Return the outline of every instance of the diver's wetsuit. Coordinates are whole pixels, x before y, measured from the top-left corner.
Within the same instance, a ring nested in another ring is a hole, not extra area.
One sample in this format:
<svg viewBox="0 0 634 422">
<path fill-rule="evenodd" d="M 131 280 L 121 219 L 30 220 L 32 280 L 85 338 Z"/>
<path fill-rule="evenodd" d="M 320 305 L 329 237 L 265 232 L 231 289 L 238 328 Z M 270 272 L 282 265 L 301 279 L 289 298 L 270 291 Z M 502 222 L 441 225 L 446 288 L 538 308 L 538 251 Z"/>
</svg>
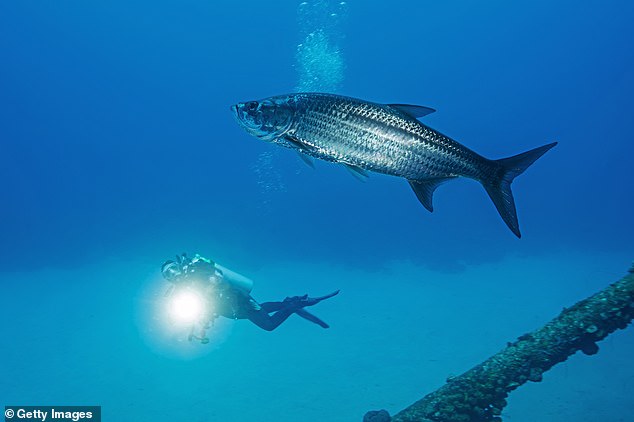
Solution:
<svg viewBox="0 0 634 422">
<path fill-rule="evenodd" d="M 303 304 L 298 301 L 276 302 L 269 302 L 258 304 L 251 296 L 235 290 L 224 291 L 216 296 L 215 309 L 216 314 L 233 319 L 248 319 L 259 327 L 267 331 L 272 331 L 286 320 L 291 315 L 308 304 Z"/>
<path fill-rule="evenodd" d="M 328 329 L 329 325 L 303 308 L 314 305 L 325 299 L 335 296 L 339 291 L 334 292 L 328 295 L 316 298 L 310 298 L 306 295 L 302 296 L 288 297 L 282 302 L 267 302 L 260 304 L 245 290 L 235 287 L 224 279 L 223 275 L 217 271 L 215 264 L 210 260 L 197 256 L 192 261 L 183 255 L 182 260 L 178 264 L 182 271 L 174 281 L 175 284 L 185 283 L 190 285 L 195 284 L 203 288 L 208 301 L 213 305 L 213 313 L 204 318 L 208 320 L 203 322 L 203 337 L 209 321 L 213 321 L 214 317 L 221 316 L 233 319 L 247 319 L 266 331 L 271 331 L 275 329 L 294 313 L 324 328 Z"/>
<path fill-rule="evenodd" d="M 267 331 L 273 331 L 290 316 L 298 310 L 309 305 L 309 301 L 304 304 L 297 300 L 294 301 L 257 303 L 251 296 L 236 289 L 233 289 L 226 284 L 221 287 L 215 289 L 214 294 L 215 313 L 224 317 L 234 319 L 247 319 L 259 327 Z"/>
</svg>

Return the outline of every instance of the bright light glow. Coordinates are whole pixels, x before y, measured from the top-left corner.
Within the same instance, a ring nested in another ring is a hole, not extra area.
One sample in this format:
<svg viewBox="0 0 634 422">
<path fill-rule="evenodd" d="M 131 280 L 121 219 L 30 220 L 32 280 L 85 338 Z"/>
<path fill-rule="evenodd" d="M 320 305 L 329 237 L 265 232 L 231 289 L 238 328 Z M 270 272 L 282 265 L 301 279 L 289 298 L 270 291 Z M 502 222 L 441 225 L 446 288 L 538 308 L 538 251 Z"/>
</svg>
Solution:
<svg viewBox="0 0 634 422">
<path fill-rule="evenodd" d="M 186 290 L 174 294 L 171 298 L 169 306 L 170 315 L 178 322 L 185 323 L 195 323 L 204 311 L 204 304 L 202 298 L 194 292 Z"/>
</svg>

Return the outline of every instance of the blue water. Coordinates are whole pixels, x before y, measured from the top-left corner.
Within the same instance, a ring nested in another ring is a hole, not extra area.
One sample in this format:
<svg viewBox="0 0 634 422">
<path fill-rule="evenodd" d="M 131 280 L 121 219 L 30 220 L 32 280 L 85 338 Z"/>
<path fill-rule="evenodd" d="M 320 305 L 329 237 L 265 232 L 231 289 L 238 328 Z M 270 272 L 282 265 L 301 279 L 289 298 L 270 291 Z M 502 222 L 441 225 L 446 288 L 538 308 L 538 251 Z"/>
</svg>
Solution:
<svg viewBox="0 0 634 422">
<path fill-rule="evenodd" d="M 627 1 L 440 2 L 418 1 L 279 2 L 246 1 L 238 2 L 29 2 L 0 2 L 0 132 L 3 203 L 0 209 L 0 321 L 0 404 L 98 404 L 108 421 L 359 421 L 367 410 L 383 408 L 395 413 L 500 349 L 520 334 L 541 326 L 561 310 L 622 276 L 634 258 L 633 186 L 634 4 Z M 424 122 L 490 158 L 503 158 L 556 140 L 560 143 L 513 183 L 523 237 L 519 240 L 505 227 L 483 189 L 471 180 L 454 181 L 438 188 L 433 215 L 420 205 L 404 180 L 375 174 L 362 184 L 339 166 L 319 161 L 312 171 L 290 151 L 256 140 L 239 128 L 228 109 L 231 104 L 313 86 L 377 102 L 423 104 L 439 110 Z M 332 326 L 326 331 L 294 316 L 274 332 L 264 332 L 247 321 L 220 320 L 207 346 L 187 342 L 185 333 L 163 324 L 160 302 L 166 286 L 159 274 L 161 262 L 182 251 L 201 253 L 256 280 L 254 298 L 264 302 L 302 293 L 321 295 L 340 287 L 341 294 L 313 309 Z M 597 356 L 576 356 L 511 395 L 503 416 L 518 421 L 632 421 L 634 334 L 630 328 L 609 336 Z"/>
</svg>

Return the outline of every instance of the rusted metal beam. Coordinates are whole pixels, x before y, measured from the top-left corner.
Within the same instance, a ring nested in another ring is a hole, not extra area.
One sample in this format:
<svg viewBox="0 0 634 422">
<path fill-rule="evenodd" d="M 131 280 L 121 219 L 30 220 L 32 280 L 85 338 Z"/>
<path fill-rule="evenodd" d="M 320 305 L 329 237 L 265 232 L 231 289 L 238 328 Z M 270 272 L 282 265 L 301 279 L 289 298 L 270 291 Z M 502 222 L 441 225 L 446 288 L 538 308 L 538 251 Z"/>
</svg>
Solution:
<svg viewBox="0 0 634 422">
<path fill-rule="evenodd" d="M 565 308 L 559 315 L 540 329 L 523 335 L 495 355 L 461 375 L 448 379 L 446 384 L 392 417 L 385 410 L 367 412 L 363 422 L 500 422 L 502 409 L 507 405 L 506 399 L 509 393 L 528 381 L 538 382 L 542 380 L 542 374 L 578 351 L 591 356 L 599 351 L 597 343 L 616 330 L 625 328 L 634 318 L 634 264 L 626 276 L 599 292 L 569 308 Z"/>
</svg>

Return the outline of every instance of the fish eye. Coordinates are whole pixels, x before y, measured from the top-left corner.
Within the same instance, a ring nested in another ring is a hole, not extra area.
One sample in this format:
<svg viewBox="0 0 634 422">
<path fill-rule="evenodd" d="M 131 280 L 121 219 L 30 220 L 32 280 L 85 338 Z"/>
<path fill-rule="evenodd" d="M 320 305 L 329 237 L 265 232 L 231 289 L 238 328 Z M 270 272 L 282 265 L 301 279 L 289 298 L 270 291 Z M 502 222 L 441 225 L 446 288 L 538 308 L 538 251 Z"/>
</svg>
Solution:
<svg viewBox="0 0 634 422">
<path fill-rule="evenodd" d="M 249 111 L 253 111 L 257 109 L 258 105 L 259 104 L 255 101 L 250 101 L 245 104 L 246 109 Z"/>
</svg>

